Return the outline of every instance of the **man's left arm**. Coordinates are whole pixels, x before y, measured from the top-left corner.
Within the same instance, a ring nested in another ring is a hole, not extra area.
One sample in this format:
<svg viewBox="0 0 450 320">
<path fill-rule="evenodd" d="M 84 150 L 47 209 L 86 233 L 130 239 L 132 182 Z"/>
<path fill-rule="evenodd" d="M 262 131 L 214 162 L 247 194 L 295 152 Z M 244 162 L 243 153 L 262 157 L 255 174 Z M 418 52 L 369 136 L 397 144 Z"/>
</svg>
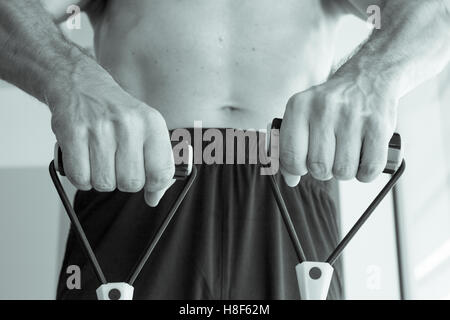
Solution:
<svg viewBox="0 0 450 320">
<path fill-rule="evenodd" d="M 412 89 L 439 73 L 450 62 L 450 0 L 393 0 L 389 1 L 347 0 L 363 13 L 371 3 L 381 7 L 381 28 L 374 31 L 369 39 L 352 58 L 347 61 L 327 82 L 295 95 L 288 102 L 280 134 L 280 158 L 281 170 L 287 183 L 292 186 L 297 184 L 301 176 L 308 172 L 318 180 L 325 180 L 335 177 L 345 181 L 356 176 L 360 181 L 369 182 L 382 172 L 387 160 L 387 146 L 396 126 L 397 108 L 399 99 Z"/>
<path fill-rule="evenodd" d="M 348 68 L 362 68 L 368 71 L 382 73 L 394 84 L 393 89 L 397 90 L 400 97 L 423 82 L 438 74 L 448 63 L 450 59 L 450 0 L 390 0 L 381 1 L 377 0 L 347 0 L 361 13 L 367 12 L 367 8 L 374 4 L 381 8 L 381 29 L 375 30 L 369 40 L 340 72 L 344 72 Z"/>
</svg>

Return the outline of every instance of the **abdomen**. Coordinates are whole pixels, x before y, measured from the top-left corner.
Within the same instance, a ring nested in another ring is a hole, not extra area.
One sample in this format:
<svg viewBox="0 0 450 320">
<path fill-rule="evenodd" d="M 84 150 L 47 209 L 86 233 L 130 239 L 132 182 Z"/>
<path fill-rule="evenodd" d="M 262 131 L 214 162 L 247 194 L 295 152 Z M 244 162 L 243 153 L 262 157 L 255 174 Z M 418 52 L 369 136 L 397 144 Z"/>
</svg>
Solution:
<svg viewBox="0 0 450 320">
<path fill-rule="evenodd" d="M 330 44 L 333 38 L 329 24 L 318 1 L 233 1 L 221 0 L 175 1 L 171 0 L 147 1 L 122 1 L 112 0 L 106 9 L 104 18 L 96 29 L 96 49 L 99 60 L 128 91 L 151 106 L 158 109 L 165 117 L 169 127 L 193 127 L 193 120 L 202 120 L 204 126 L 216 127 L 263 128 L 272 118 L 283 114 L 285 105 L 290 96 L 324 80 L 329 72 L 333 54 Z"/>
</svg>

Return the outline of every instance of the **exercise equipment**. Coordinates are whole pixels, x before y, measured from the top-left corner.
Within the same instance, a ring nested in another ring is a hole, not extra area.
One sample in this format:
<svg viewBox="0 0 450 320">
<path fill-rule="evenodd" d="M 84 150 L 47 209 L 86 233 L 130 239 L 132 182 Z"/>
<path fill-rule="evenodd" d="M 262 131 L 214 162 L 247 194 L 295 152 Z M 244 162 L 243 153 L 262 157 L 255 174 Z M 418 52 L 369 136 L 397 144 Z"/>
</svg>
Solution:
<svg viewBox="0 0 450 320">
<path fill-rule="evenodd" d="M 359 219 L 333 251 L 325 262 L 313 261 L 308 261 L 303 250 L 293 223 L 284 201 L 281 191 L 274 176 L 270 176 L 272 189 L 285 225 L 297 255 L 298 263 L 295 268 L 298 282 L 300 297 L 305 300 L 325 300 L 328 293 L 334 270 L 332 266 L 340 256 L 345 248 L 358 231 L 361 228 L 384 198 L 395 185 L 404 172 L 406 165 L 402 152 L 400 135 L 395 133 L 391 139 L 389 144 L 387 164 L 383 172 L 389 174 L 393 174 L 391 178 L 379 193 Z M 270 127 L 271 130 L 281 130 L 282 119 L 274 119 Z M 268 144 L 268 150 L 271 150 L 271 142 L 269 139 Z M 269 130 L 268 137 L 272 136 Z"/>
<path fill-rule="evenodd" d="M 179 180 L 187 180 L 184 187 L 155 235 L 148 244 L 134 268 L 132 270 L 126 282 L 108 282 L 87 238 L 83 228 L 71 204 L 58 176 L 57 171 L 61 176 L 65 176 L 62 158 L 62 152 L 57 143 L 55 146 L 54 159 L 49 166 L 50 175 L 78 238 L 86 255 L 90 261 L 93 267 L 98 280 L 101 284 L 96 291 L 98 300 L 132 300 L 134 289 L 133 285 L 163 234 L 175 215 L 178 208 L 187 194 L 195 179 L 197 172 L 196 168 L 193 164 L 193 151 L 190 145 L 186 149 L 188 153 L 187 158 L 188 162 L 175 165 L 175 172 L 174 179 Z"/>
<path fill-rule="evenodd" d="M 395 185 L 405 170 L 405 162 L 402 157 L 401 140 L 400 135 L 394 134 L 389 144 L 388 161 L 384 173 L 393 174 L 391 178 L 355 224 L 330 255 L 325 262 L 313 261 L 308 261 L 305 255 L 276 179 L 272 174 L 269 178 L 278 207 L 298 258 L 298 263 L 295 267 L 301 299 L 321 300 L 326 299 L 333 274 L 333 265 L 347 245 L 388 193 Z M 98 280 L 101 284 L 96 291 L 98 300 L 133 300 L 134 284 L 148 259 L 175 215 L 180 205 L 196 179 L 197 170 L 193 162 L 193 152 L 192 147 L 188 146 L 187 162 L 176 166 L 174 179 L 186 181 L 184 187 L 155 235 L 150 241 L 126 281 L 122 282 L 108 282 L 87 238 L 83 228 L 71 204 L 58 176 L 58 171 L 61 176 L 65 176 L 61 150 L 56 143 L 54 157 L 49 166 L 50 175 L 60 198 L 85 253 L 92 265 Z M 274 119 L 267 134 L 268 143 L 267 147 L 270 151 L 270 138 L 272 130 L 280 130 L 282 119 Z"/>
</svg>

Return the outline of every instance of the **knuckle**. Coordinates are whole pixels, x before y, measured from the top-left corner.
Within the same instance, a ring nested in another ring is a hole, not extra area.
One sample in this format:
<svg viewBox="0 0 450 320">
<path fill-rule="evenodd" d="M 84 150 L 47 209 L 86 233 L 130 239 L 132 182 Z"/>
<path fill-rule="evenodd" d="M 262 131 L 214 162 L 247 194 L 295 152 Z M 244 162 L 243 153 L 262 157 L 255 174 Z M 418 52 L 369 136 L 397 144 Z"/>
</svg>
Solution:
<svg viewBox="0 0 450 320">
<path fill-rule="evenodd" d="M 86 174 L 82 172 L 78 171 L 73 171 L 69 169 L 70 170 L 66 171 L 66 175 L 69 180 L 77 189 L 84 190 L 88 190 L 91 188 L 89 176 Z"/>
<path fill-rule="evenodd" d="M 333 169 L 333 176 L 340 180 L 349 180 L 355 177 L 356 171 L 352 166 L 348 165 L 337 164 Z"/>
<path fill-rule="evenodd" d="M 311 174 L 315 179 L 322 180 L 327 180 L 331 178 L 331 171 L 329 167 L 325 162 L 321 161 L 309 161 L 308 164 L 308 169 Z"/>
<path fill-rule="evenodd" d="M 317 116 L 315 120 L 319 122 L 318 125 L 322 128 L 324 129 L 327 128 L 334 123 L 334 120 L 336 116 L 336 114 L 332 112 L 332 109 L 328 107 L 325 107 L 318 111 Z"/>
<path fill-rule="evenodd" d="M 357 178 L 360 182 L 362 182 L 366 183 L 371 182 L 379 175 L 380 175 L 383 169 L 383 166 L 379 164 L 365 164 L 367 165 L 362 165 L 360 166 L 358 171 Z"/>
<path fill-rule="evenodd" d="M 129 129 L 139 124 L 140 120 L 138 116 L 136 116 L 134 112 L 121 112 L 117 122 L 120 127 L 125 129 Z"/>
<path fill-rule="evenodd" d="M 387 125 L 382 116 L 377 115 L 371 117 L 369 121 L 368 119 L 367 126 L 368 132 L 372 135 L 376 137 L 381 137 L 387 134 Z"/>
<path fill-rule="evenodd" d="M 312 113 L 312 121 L 314 121 L 317 123 L 322 126 L 329 126 L 329 124 L 333 122 L 333 119 L 337 116 L 336 112 L 332 112 L 334 111 L 334 104 L 330 102 L 324 102 L 329 98 L 323 98 L 320 103 L 317 104 L 314 109 Z"/>
<path fill-rule="evenodd" d="M 145 105 L 144 106 L 141 102 L 135 107 L 127 108 L 120 110 L 118 120 L 123 124 L 127 126 L 132 126 L 136 124 L 138 122 L 142 122 L 144 121 L 146 116 L 149 112 L 152 109 Z"/>
<path fill-rule="evenodd" d="M 292 108 L 299 104 L 299 102 L 301 98 L 300 94 L 295 94 L 289 98 L 287 105 L 288 108 Z"/>
<path fill-rule="evenodd" d="M 322 97 L 322 104 L 329 107 L 335 105 L 337 101 L 337 97 L 332 93 L 324 93 Z"/>
<path fill-rule="evenodd" d="M 135 193 L 140 191 L 142 189 L 144 185 L 144 181 L 141 179 L 120 179 L 117 184 L 118 189 L 123 192 Z"/>
<path fill-rule="evenodd" d="M 87 130 L 88 132 L 88 140 L 89 145 L 93 145 L 97 146 L 101 144 L 101 141 L 103 141 L 105 136 L 107 136 L 106 132 L 104 131 L 105 127 L 100 123 L 102 122 L 96 122 L 92 124 L 91 124 Z"/>
<path fill-rule="evenodd" d="M 155 125 L 164 125 L 165 127 L 165 120 L 161 113 L 157 110 L 153 108 L 148 107 L 147 112 L 146 110 L 147 120 L 150 122 Z"/>
<path fill-rule="evenodd" d="M 112 179 L 108 177 L 96 177 L 98 178 L 94 178 L 92 182 L 92 185 L 94 189 L 100 192 L 110 192 L 115 190 L 116 186 Z"/>
<path fill-rule="evenodd" d="M 87 127 L 75 124 L 70 124 L 64 127 L 63 127 L 55 134 L 60 147 L 66 150 L 72 150 L 73 146 L 78 145 L 80 141 L 85 141 L 88 136 L 88 132 Z"/>
<path fill-rule="evenodd" d="M 115 188 L 112 186 L 108 184 L 104 184 L 98 183 L 97 184 L 93 184 L 93 188 L 97 191 L 102 192 L 110 192 L 114 191 Z"/>
<path fill-rule="evenodd" d="M 108 119 L 97 119 L 90 124 L 89 131 L 90 137 L 95 137 L 99 138 L 110 132 L 110 131 L 113 127 L 113 122 Z"/>
<path fill-rule="evenodd" d="M 305 159 L 297 153 L 289 150 L 283 150 L 280 156 L 280 160 L 283 167 L 288 171 L 293 174 L 303 175 L 305 173 L 306 169 L 304 163 L 305 163 Z"/>
<path fill-rule="evenodd" d="M 152 134 L 153 138 L 166 136 L 165 135 L 165 133 L 168 132 L 167 125 L 165 120 L 159 111 L 155 110 L 156 109 L 149 108 L 144 117 L 144 125 L 147 131 L 147 134 Z"/>
<path fill-rule="evenodd" d="M 162 189 L 168 186 L 173 178 L 175 171 L 175 169 L 173 165 L 168 167 L 160 169 L 155 169 L 148 173 L 147 176 L 147 180 L 145 185 L 145 189 L 150 192 L 154 192 Z"/>
<path fill-rule="evenodd" d="M 307 92 L 302 92 L 294 95 L 289 99 L 287 104 L 286 107 L 288 113 L 296 112 L 297 113 L 307 113 L 307 109 L 309 106 L 309 93 Z"/>
<path fill-rule="evenodd" d="M 359 121 L 360 117 L 358 114 L 358 112 L 357 108 L 353 108 L 353 107 L 348 105 L 344 105 L 339 111 L 339 124 L 341 124 L 343 128 L 349 130 L 349 129 L 354 127 L 356 121 Z"/>
<path fill-rule="evenodd" d="M 129 114 L 120 119 L 116 124 L 116 132 L 115 130 L 116 138 L 118 143 L 128 143 L 134 139 L 141 138 L 142 131 L 144 133 L 145 124 L 142 118 L 138 116 Z"/>
<path fill-rule="evenodd" d="M 94 184 L 93 182 L 93 187 L 96 191 L 103 192 L 111 192 L 115 190 L 115 189 L 116 188 L 109 184 L 96 183 Z"/>
</svg>

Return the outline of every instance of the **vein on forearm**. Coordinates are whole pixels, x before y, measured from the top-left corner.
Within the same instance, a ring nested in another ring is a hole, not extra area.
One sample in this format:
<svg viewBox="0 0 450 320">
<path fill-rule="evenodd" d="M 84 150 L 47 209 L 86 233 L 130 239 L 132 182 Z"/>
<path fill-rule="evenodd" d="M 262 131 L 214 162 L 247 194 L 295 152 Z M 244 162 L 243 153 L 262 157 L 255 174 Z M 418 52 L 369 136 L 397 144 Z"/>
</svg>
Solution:
<svg viewBox="0 0 450 320">
<path fill-rule="evenodd" d="M 374 76 L 382 77 L 395 91 L 399 98 L 412 89 L 440 72 L 448 63 L 450 59 L 450 18 L 447 0 L 431 0 L 427 1 L 415 0 L 386 1 L 382 11 L 382 24 L 380 30 L 375 30 L 369 39 L 360 49 L 338 72 L 343 72 L 356 69 L 360 72 L 370 73 Z"/>
</svg>

